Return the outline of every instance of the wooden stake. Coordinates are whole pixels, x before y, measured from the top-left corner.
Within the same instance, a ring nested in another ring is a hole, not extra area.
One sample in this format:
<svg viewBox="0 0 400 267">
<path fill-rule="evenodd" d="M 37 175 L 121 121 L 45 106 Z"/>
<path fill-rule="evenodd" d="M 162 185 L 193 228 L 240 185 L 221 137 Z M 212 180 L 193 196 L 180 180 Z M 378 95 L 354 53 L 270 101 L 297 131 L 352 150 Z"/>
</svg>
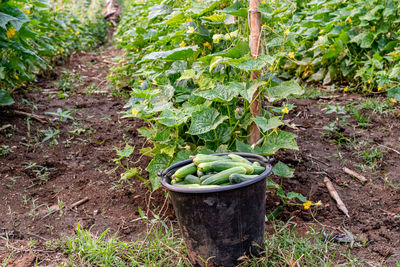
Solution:
<svg viewBox="0 0 400 267">
<path fill-rule="evenodd" d="M 329 179 L 330 178 L 325 177 L 324 179 L 324 183 L 325 183 L 327 188 L 329 192 L 331 197 L 336 201 L 337 205 L 337 206 L 346 216 L 350 218 L 349 213 L 345 205 L 339 196 L 332 183 Z"/>
<path fill-rule="evenodd" d="M 252 57 L 255 58 L 259 57 L 260 53 L 260 48 L 261 26 L 261 15 L 257 8 L 260 4 L 260 0 L 250 0 L 250 4 L 248 12 L 249 12 L 250 30 L 250 35 L 249 44 Z M 260 116 L 261 112 L 260 113 L 261 106 L 260 101 L 256 98 L 259 93 L 259 89 L 258 88 L 252 97 L 253 98 L 252 103 L 250 107 L 250 111 L 253 117 Z M 256 144 L 260 137 L 260 132 L 258 127 L 253 121 L 250 126 L 250 132 L 249 141 L 251 145 Z M 251 72 L 251 80 L 258 80 L 259 72 Z"/>
<path fill-rule="evenodd" d="M 363 184 L 368 180 L 362 175 L 358 173 L 357 173 L 354 171 L 345 167 L 344 166 L 343 171 L 346 173 L 356 178 Z"/>
</svg>

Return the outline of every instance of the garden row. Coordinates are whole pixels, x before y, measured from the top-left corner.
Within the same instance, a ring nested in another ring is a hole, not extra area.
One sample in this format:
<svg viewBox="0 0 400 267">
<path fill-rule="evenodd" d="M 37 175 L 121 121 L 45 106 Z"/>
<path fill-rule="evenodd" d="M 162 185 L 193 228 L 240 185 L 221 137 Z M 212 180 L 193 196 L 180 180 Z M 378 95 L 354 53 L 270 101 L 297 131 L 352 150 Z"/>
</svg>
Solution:
<svg viewBox="0 0 400 267">
<path fill-rule="evenodd" d="M 12 0 L 0 2 L 0 105 L 12 104 L 13 100 L 9 92 L 29 81 L 34 80 L 37 74 L 50 67 L 54 60 L 65 57 L 72 52 L 78 50 L 89 50 L 96 47 L 98 43 L 104 41 L 106 34 L 107 24 L 101 16 L 99 17 L 101 5 L 99 0 L 77 2 L 73 0 L 67 1 L 53 2 L 34 0 Z"/>
<path fill-rule="evenodd" d="M 387 91 L 393 102 L 400 100 L 400 90 L 397 86 L 399 79 L 400 67 L 397 54 L 399 23 L 396 18 L 399 1 L 340 1 L 336 0 L 320 1 L 262 1 L 258 9 L 262 16 L 261 47 L 262 55 L 258 58 L 251 58 L 249 45 L 248 1 L 205 0 L 201 1 L 165 1 L 157 5 L 147 1 L 125 2 L 125 12 L 116 33 L 117 45 L 126 51 L 126 57 L 110 74 L 109 79 L 119 88 L 132 88 L 125 117 L 141 117 L 151 126 L 139 129 L 140 134 L 151 140 L 154 146 L 140 149 L 142 153 L 153 158 L 147 169 L 154 189 L 159 186 L 158 171 L 173 163 L 188 158 L 191 154 L 235 151 L 257 153 L 268 157 L 281 149 L 297 149 L 295 135 L 281 129 L 294 126 L 285 121 L 283 116 L 295 107 L 285 102 L 288 97 L 299 96 L 304 92 L 298 81 L 319 82 L 326 84 L 334 83 L 343 91 L 358 90 L 380 93 Z M 249 133 L 249 125 L 254 122 L 260 128 L 262 137 L 254 147 L 246 144 Z M 260 116 L 253 118 L 250 113 L 250 105 L 254 102 L 253 95 L 257 92 L 257 98 L 263 102 L 264 107 Z M 255 70 L 258 79 L 251 81 L 251 74 Z"/>
</svg>

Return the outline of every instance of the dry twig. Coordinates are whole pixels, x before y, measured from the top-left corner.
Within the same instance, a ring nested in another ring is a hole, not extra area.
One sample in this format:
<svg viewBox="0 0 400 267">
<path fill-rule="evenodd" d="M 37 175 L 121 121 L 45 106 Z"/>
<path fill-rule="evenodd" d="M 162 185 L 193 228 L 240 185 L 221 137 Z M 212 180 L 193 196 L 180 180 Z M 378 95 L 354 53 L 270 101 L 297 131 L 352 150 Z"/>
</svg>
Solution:
<svg viewBox="0 0 400 267">
<path fill-rule="evenodd" d="M 44 124 L 47 123 L 48 123 L 48 118 L 44 116 L 36 115 L 32 113 L 28 113 L 23 111 L 15 110 L 14 111 L 15 115 L 16 114 L 30 117 Z"/>
<path fill-rule="evenodd" d="M 329 178 L 325 177 L 324 180 L 324 181 L 329 192 L 332 198 L 336 201 L 337 205 L 337 206 L 346 216 L 350 218 L 349 213 L 345 205 L 338 194 Z"/>
<path fill-rule="evenodd" d="M 348 167 L 344 167 L 343 170 L 346 173 L 356 178 L 363 184 L 368 180 L 362 175 L 352 170 L 347 168 Z"/>
</svg>

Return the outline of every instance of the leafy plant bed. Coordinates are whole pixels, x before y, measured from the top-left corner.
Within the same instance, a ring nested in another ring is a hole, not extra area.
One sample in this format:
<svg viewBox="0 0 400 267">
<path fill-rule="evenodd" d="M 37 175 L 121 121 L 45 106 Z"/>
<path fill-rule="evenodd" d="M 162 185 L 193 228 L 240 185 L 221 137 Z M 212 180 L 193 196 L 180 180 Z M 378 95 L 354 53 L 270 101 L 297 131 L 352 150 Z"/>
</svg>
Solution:
<svg viewBox="0 0 400 267">
<path fill-rule="evenodd" d="M 1 218 L 2 234 L 7 231 L 11 242 L 21 242 L 30 239 L 45 242 L 40 238 L 53 239 L 63 235 L 74 235 L 74 227 L 79 220 L 84 228 L 92 227 L 92 233 L 99 233 L 109 228 L 111 233 L 119 230 L 118 234 L 122 240 L 134 240 L 144 233 L 143 224 L 137 220 L 141 218 L 137 206 L 147 211 L 162 206 L 165 196 L 161 189 L 153 193 L 151 203 L 146 202 L 150 193 L 140 180 L 132 178 L 129 184 L 118 185 L 120 171 L 109 174 L 105 173 L 117 166 L 108 159 L 117 157 L 114 145 L 124 146 L 123 129 L 130 128 L 125 133 L 137 148 L 141 147 L 144 141 L 135 130 L 144 124 L 137 120 L 122 120 L 119 132 L 116 113 L 123 104 L 118 100 L 94 94 L 87 98 L 77 94 L 65 99 L 44 99 L 34 90 L 29 94 L 20 93 L 16 97 L 17 103 L 22 103 L 22 97 L 39 106 L 35 114 L 46 115 L 47 108 L 74 104 L 84 109 L 88 121 L 80 126 L 71 128 L 74 122 L 70 121 L 61 128 L 57 146 L 51 146 L 47 143 L 35 150 L 26 150 L 26 130 L 25 117 L 17 116 L 2 110 L 2 126 L 9 124 L 16 125 L 1 131 L 0 144 L 8 144 L 7 154 L 1 158 L 0 168 L 1 172 L 0 189 L 3 203 L 0 207 L 1 214 L 7 214 Z M 355 242 L 351 251 L 351 257 L 375 264 L 386 263 L 392 266 L 396 263 L 400 238 L 399 219 L 399 165 L 400 155 L 380 145 L 399 150 L 399 106 L 387 106 L 385 100 L 378 99 L 376 105 L 368 104 L 373 100 L 355 95 L 345 95 L 337 97 L 319 93 L 319 97 L 311 99 L 294 99 L 289 101 L 296 106 L 288 115 L 296 126 L 297 130 L 289 129 L 299 135 L 299 151 L 280 151 L 274 157 L 295 169 L 294 178 L 282 180 L 284 190 L 300 192 L 312 201 L 322 201 L 322 206 L 305 210 L 303 206 L 285 206 L 278 219 L 286 221 L 290 218 L 297 223 L 298 234 L 302 236 L 308 233 L 310 223 L 324 230 L 328 234 L 332 232 L 346 235 L 343 228 L 359 238 L 360 242 Z M 91 200 L 77 208 L 77 212 L 68 211 L 62 215 L 54 214 L 43 219 L 37 215 L 33 217 L 34 207 L 44 204 L 50 206 L 59 203 L 70 204 L 69 200 L 77 201 L 87 195 Z M 335 207 L 322 181 L 324 176 L 330 177 L 350 212 L 349 220 Z M 29 161 L 50 169 L 49 182 L 31 187 L 33 181 L 39 181 L 31 170 L 22 163 Z M 64 148 L 68 131 L 81 128 L 88 132 L 90 128 L 88 122 L 92 127 L 93 134 L 81 134 L 80 138 L 93 141 L 85 145 L 82 139 L 80 145 L 72 143 L 70 148 Z M 274 189 L 268 189 L 266 215 L 282 204 Z M 343 172 L 343 165 L 366 176 L 368 181 L 364 186 Z M 347 251 L 350 243 L 342 243 L 340 251 L 332 262 L 347 262 Z M 370 120 L 370 125 L 363 127 L 359 125 L 359 119 L 351 115 L 356 107 Z M 347 124 L 336 122 L 339 134 L 329 134 L 329 124 L 344 117 Z M 143 157 L 131 167 L 145 167 L 149 160 Z M 54 259 L 46 254 L 37 254 L 42 261 L 51 263 Z M 31 129 L 47 127 L 32 119 Z M 141 156 L 135 151 L 130 158 L 134 163 Z M 346 114 L 329 113 L 333 108 L 328 106 L 336 106 L 335 110 L 342 110 Z M 42 88 L 53 87 L 53 81 L 41 83 Z M 383 158 L 364 155 L 374 155 L 374 145 Z M 94 55 L 82 56 L 82 61 L 89 62 Z M 20 106 L 28 112 L 32 109 L 27 103 Z M 273 181 L 280 184 L 280 178 L 271 175 Z M 2 249 L 0 258 L 4 259 L 8 254 Z M 274 231 L 271 224 L 266 223 L 268 231 Z M 174 219 L 171 207 L 169 207 L 169 218 Z M 13 260 L 23 255 L 14 253 Z M 71 61 L 72 67 L 82 63 Z M 111 119 L 100 119 L 108 114 Z M 369 141 L 369 146 L 360 144 Z M 372 161 L 374 168 L 369 170 Z"/>
<path fill-rule="evenodd" d="M 0 234 L 1 238 L 0 262 L 10 255 L 11 247 L 7 247 L 4 238 L 8 234 L 9 244 L 19 244 L 28 250 L 32 243 L 43 244 L 42 251 L 50 250 L 43 245 L 48 240 L 58 239 L 61 235 L 74 235 L 77 223 L 96 234 L 103 232 L 107 228 L 125 241 L 138 239 L 145 231 L 138 207 L 151 217 L 153 211 L 157 213 L 164 204 L 165 194 L 161 189 L 150 195 L 148 187 L 134 177 L 119 182 L 122 169 L 111 172 L 117 165 L 109 159 L 118 158 L 117 149 L 122 151 L 127 141 L 135 148 L 129 158 L 132 168 L 146 168 L 150 158 L 141 157 L 138 151 L 145 143 L 136 130 L 146 125 L 138 119 L 118 120 L 118 111 L 123 107 L 123 101 L 109 95 L 95 93 L 107 90 L 105 83 L 93 78 L 102 73 L 106 77 L 110 59 L 119 55 L 118 51 L 104 50 L 101 57 L 96 53 L 79 54 L 69 62 L 56 68 L 54 81 L 49 75 L 26 91 L 16 92 L 14 106 L 1 109 L 0 160 L 0 193 L 1 197 L 0 214 L 6 214 L 0 218 Z M 305 210 L 303 205 L 286 205 L 277 218 L 284 221 L 291 218 L 296 224 L 299 236 L 306 236 L 312 224 L 328 233 L 346 234 L 345 229 L 361 241 L 354 242 L 349 261 L 347 252 L 350 243 L 341 243 L 341 248 L 332 261 L 337 263 L 354 262 L 353 258 L 374 264 L 385 263 L 394 267 L 398 261 L 400 233 L 399 224 L 399 167 L 400 155 L 392 150 L 400 151 L 399 142 L 400 111 L 398 106 L 379 98 L 366 98 L 354 95 L 327 94 L 318 90 L 307 94 L 315 98 L 288 100 L 294 107 L 287 116 L 296 125 L 295 129 L 284 128 L 298 135 L 299 151 L 282 151 L 275 154 L 276 162 L 282 161 L 295 170 L 293 178 L 281 180 L 285 192 L 296 191 L 314 202 L 322 201 L 321 207 L 313 206 Z M 71 71 L 70 79 L 79 72 L 82 82 L 81 87 L 72 90 L 66 98 L 59 98 L 59 82 L 66 69 Z M 330 178 L 350 212 L 350 219 L 346 218 L 336 207 L 322 182 L 325 175 Z M 90 200 L 73 211 L 62 208 L 63 213 L 55 213 L 42 219 L 53 205 L 65 207 L 87 196 Z M 266 214 L 269 214 L 282 204 L 274 189 L 268 189 Z M 343 165 L 362 174 L 369 180 L 364 186 L 341 170 Z M 33 118 L 28 120 L 26 116 L 13 113 L 16 109 L 48 118 L 53 124 L 42 123 Z M 43 264 L 57 261 L 52 253 L 33 252 Z M 49 128 L 57 129 L 59 118 L 60 132 L 47 141 L 42 142 Z M 175 217 L 170 205 L 166 203 L 162 213 L 173 221 Z M 13 252 L 10 262 L 25 255 L 21 252 Z M 45 112 L 55 112 L 61 107 L 64 115 L 52 115 Z M 269 221 L 266 225 L 269 233 L 274 233 L 273 225 Z M 63 123 L 68 108 L 74 120 L 68 119 Z M 270 176 L 277 185 L 281 183 L 280 177 Z M 93 82 L 95 90 L 88 90 Z"/>
</svg>

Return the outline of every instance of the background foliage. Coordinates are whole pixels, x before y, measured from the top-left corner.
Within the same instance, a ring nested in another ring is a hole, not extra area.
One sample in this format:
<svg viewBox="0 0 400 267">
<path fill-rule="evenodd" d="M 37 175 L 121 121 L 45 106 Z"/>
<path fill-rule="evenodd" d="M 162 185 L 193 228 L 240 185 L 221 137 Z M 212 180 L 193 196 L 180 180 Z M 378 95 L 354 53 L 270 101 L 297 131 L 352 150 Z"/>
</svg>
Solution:
<svg viewBox="0 0 400 267">
<path fill-rule="evenodd" d="M 14 102 L 6 90 L 10 91 L 28 81 L 34 80 L 37 74 L 49 67 L 51 62 L 58 58 L 64 57 L 75 50 L 89 50 L 105 39 L 107 24 L 99 14 L 101 2 L 94 0 L 90 2 L 63 1 L 63 4 L 55 2 L 51 3 L 45 0 L 13 0 L 0 2 L 0 104 L 10 104 Z"/>
</svg>

